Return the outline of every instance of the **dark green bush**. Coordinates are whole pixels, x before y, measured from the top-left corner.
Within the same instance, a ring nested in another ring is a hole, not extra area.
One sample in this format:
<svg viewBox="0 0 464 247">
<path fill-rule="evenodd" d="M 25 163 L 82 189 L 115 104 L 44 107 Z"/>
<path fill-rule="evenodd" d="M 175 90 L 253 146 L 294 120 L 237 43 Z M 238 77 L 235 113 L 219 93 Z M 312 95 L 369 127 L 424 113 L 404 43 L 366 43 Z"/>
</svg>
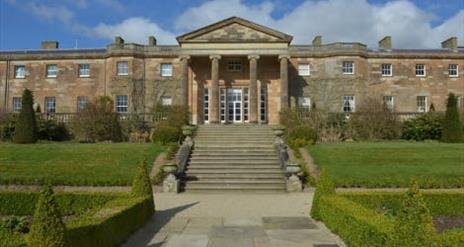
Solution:
<svg viewBox="0 0 464 247">
<path fill-rule="evenodd" d="M 320 198 L 319 215 L 321 219 L 330 230 L 340 236 L 349 247 L 383 247 L 387 246 L 393 230 L 394 220 L 386 218 L 372 210 L 365 208 L 360 205 L 345 198 L 335 195 L 325 195 Z"/>
<path fill-rule="evenodd" d="M 133 179 L 131 191 L 134 196 L 143 197 L 153 197 L 153 192 L 149 176 L 145 162 L 141 162 L 138 167 L 137 173 Z"/>
<path fill-rule="evenodd" d="M 108 97 L 99 97 L 93 102 L 87 103 L 85 108 L 77 115 L 72 124 L 72 131 L 75 137 L 78 141 L 89 142 L 108 141 L 119 142 L 123 139 L 121 126 L 119 120 L 119 115 L 114 112 L 113 101 Z"/>
<path fill-rule="evenodd" d="M 413 119 L 405 121 L 403 124 L 402 133 L 402 139 L 421 141 L 426 140 L 440 140 L 442 133 L 442 120 L 443 118 L 441 114 L 433 112 L 430 112 L 419 116 Z"/>
<path fill-rule="evenodd" d="M 443 127 L 441 139 L 442 142 L 453 143 L 458 143 L 463 141 L 463 131 L 457 107 L 457 98 L 454 94 L 450 93 L 447 100 L 447 104 L 446 113 L 443 122 Z"/>
<path fill-rule="evenodd" d="M 408 247 L 439 246 L 437 234 L 432 222 L 432 218 L 428 209 L 419 191 L 419 187 L 417 183 L 413 183 L 410 189 L 405 194 L 403 197 L 402 202 L 395 221 L 394 233 L 393 233 L 390 246 L 404 246 Z"/>
<path fill-rule="evenodd" d="M 29 232 L 29 222 L 27 217 L 23 216 L 6 216 L 4 219 L 0 220 L 0 228 L 4 228 L 10 231 L 11 231 L 19 233 L 25 233 Z"/>
<path fill-rule="evenodd" d="M 65 225 L 62 220 L 62 216 L 50 185 L 44 187 L 39 196 L 33 218 L 33 222 L 30 228 L 30 231 L 26 238 L 28 245 L 36 247 L 65 247 L 65 232 L 66 230 Z"/>
<path fill-rule="evenodd" d="M 164 145 L 170 143 L 177 143 L 179 140 L 181 136 L 181 130 L 175 127 L 163 123 L 156 126 L 152 134 L 152 141 L 155 143 L 159 143 Z"/>
<path fill-rule="evenodd" d="M 37 119 L 38 127 L 38 137 L 40 140 L 59 141 L 65 141 L 70 139 L 70 134 L 65 124 L 63 123 L 57 123 L 56 121 L 52 120 L 48 120 L 44 119 L 39 116 Z"/>
<path fill-rule="evenodd" d="M 0 140 L 3 141 L 11 141 L 13 137 L 16 123 L 17 119 L 17 115 L 15 114 L 0 114 Z"/>
<path fill-rule="evenodd" d="M 13 141 L 15 143 L 23 144 L 28 143 L 35 143 L 38 137 L 37 132 L 37 127 L 35 113 L 33 109 L 33 104 L 34 100 L 33 98 L 33 94 L 29 89 L 25 89 L 22 96 L 22 107 L 20 112 L 16 123 L 14 132 Z"/>
<path fill-rule="evenodd" d="M 296 149 L 300 147 L 306 146 L 310 144 L 314 144 L 317 140 L 317 134 L 315 130 L 316 129 L 314 129 L 308 125 L 298 125 L 300 126 L 291 127 L 287 130 L 287 134 L 286 136 L 287 142 L 292 149 Z"/>
<path fill-rule="evenodd" d="M 313 200 L 310 214 L 313 218 L 317 220 L 321 220 L 322 218 L 320 212 L 322 206 L 320 201 L 322 197 L 328 195 L 335 194 L 335 186 L 327 170 L 323 168 L 320 175 L 320 179 L 317 183 L 316 189 Z"/>
</svg>

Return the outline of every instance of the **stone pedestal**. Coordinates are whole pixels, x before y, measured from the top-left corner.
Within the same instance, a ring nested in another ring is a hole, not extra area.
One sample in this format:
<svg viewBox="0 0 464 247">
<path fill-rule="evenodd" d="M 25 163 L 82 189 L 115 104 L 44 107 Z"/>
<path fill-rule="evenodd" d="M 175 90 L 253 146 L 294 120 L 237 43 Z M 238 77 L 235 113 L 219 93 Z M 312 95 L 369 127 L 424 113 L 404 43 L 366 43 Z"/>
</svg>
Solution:
<svg viewBox="0 0 464 247">
<path fill-rule="evenodd" d="M 179 191 L 179 180 L 172 174 L 170 174 L 164 179 L 163 184 L 163 192 L 172 193 L 178 193 Z"/>
<path fill-rule="evenodd" d="M 293 175 L 291 175 L 287 180 L 286 182 L 287 192 L 301 192 L 302 190 L 302 183 L 298 177 L 299 176 Z"/>
</svg>

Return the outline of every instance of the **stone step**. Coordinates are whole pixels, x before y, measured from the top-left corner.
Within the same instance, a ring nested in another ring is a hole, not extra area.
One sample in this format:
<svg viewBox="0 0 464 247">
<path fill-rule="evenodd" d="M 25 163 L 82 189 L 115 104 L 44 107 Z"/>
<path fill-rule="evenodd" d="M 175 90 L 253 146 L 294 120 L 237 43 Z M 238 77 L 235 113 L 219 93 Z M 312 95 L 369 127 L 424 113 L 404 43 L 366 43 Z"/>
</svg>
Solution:
<svg viewBox="0 0 464 247">
<path fill-rule="evenodd" d="M 279 161 L 278 156 L 277 158 L 275 154 L 273 155 L 267 155 L 253 156 L 245 155 L 239 156 L 235 155 L 223 156 L 225 155 L 215 156 L 204 156 L 206 155 L 198 156 L 199 155 L 190 157 L 190 161 L 194 161 L 198 162 L 205 161 L 224 161 L 229 160 L 242 161 L 251 160 L 256 161 L 254 160 L 265 161 Z"/>
<path fill-rule="evenodd" d="M 197 160 L 193 159 L 195 160 L 190 160 L 189 164 L 192 165 L 243 165 L 253 166 L 256 165 L 279 165 L 279 160 L 219 160 L 221 159 L 215 160 Z"/>
<path fill-rule="evenodd" d="M 258 180 L 248 179 L 202 179 L 200 180 L 187 180 L 186 183 L 189 184 L 203 184 L 230 185 L 262 185 L 269 184 L 267 185 L 285 184 L 285 180 L 283 179 L 262 179 Z"/>
<path fill-rule="evenodd" d="M 188 175 L 195 174 L 205 174 L 218 173 L 223 174 L 236 173 L 240 174 L 259 173 L 278 173 L 283 171 L 280 167 L 266 168 L 255 167 L 253 168 L 243 168 L 239 167 L 233 168 L 226 168 L 228 169 L 222 168 L 198 168 L 188 167 L 186 171 Z"/>
<path fill-rule="evenodd" d="M 247 141 L 251 140 L 262 141 L 274 142 L 275 138 L 271 137 L 261 136 L 256 137 L 244 136 L 241 137 L 235 136 L 226 137 L 222 136 L 202 136 L 200 137 L 195 137 L 195 140 L 196 142 L 201 141 L 212 141 L 216 140 L 227 141 L 241 141 L 245 140 Z"/>
<path fill-rule="evenodd" d="M 275 150 L 265 151 L 242 150 L 236 151 L 231 150 L 227 151 L 216 151 L 198 150 L 194 150 L 196 151 L 192 153 L 191 157 L 206 157 L 204 158 L 213 157 L 240 157 L 244 156 L 251 157 L 257 157 L 255 158 L 263 157 L 276 156 L 277 154 Z"/>
<path fill-rule="evenodd" d="M 258 169 L 265 170 L 281 170 L 279 165 L 257 165 L 253 166 L 247 165 L 221 165 L 223 164 L 217 165 L 210 164 L 206 165 L 197 164 L 193 165 L 192 165 L 187 168 L 187 171 L 196 170 L 210 170 L 214 169 L 221 170 L 250 170 L 260 170 Z"/>
<path fill-rule="evenodd" d="M 218 174 L 215 173 L 211 174 L 187 174 L 184 178 L 188 180 L 193 179 L 201 179 L 199 180 L 206 179 L 252 179 L 256 180 L 265 179 L 284 179 L 284 175 L 281 173 L 271 174 L 273 173 L 267 174 L 233 174 L 235 173 L 229 174 Z"/>
<path fill-rule="evenodd" d="M 275 150 L 275 149 L 274 145 L 262 144 L 209 144 L 195 143 L 195 149 L 202 148 L 204 148 L 210 150 L 218 150 L 243 149 L 241 150 L 245 149 L 264 150 L 262 149 L 271 150 Z"/>
<path fill-rule="evenodd" d="M 268 145 L 273 143 L 272 141 L 266 140 L 256 140 L 252 139 L 248 140 L 242 139 L 244 140 L 232 140 L 223 139 L 219 140 L 196 140 L 195 143 L 196 145 L 203 144 L 215 144 L 238 145 L 251 145 L 255 144 L 260 145 Z"/>
<path fill-rule="evenodd" d="M 218 191 L 232 191 L 236 192 L 243 191 L 254 191 L 252 192 L 261 191 L 279 191 L 284 192 L 286 188 L 284 184 L 270 185 L 266 184 L 262 185 L 253 184 L 253 185 L 227 185 L 205 184 L 194 184 L 186 183 L 185 187 L 185 191 L 202 191 L 209 192 L 217 190 Z"/>
</svg>

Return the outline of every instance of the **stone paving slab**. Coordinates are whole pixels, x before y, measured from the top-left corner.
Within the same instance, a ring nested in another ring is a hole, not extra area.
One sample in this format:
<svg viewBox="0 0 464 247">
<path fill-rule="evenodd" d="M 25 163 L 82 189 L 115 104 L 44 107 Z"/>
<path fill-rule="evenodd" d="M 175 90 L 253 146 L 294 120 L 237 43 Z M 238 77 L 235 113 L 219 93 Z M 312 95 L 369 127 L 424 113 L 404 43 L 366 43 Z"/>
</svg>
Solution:
<svg viewBox="0 0 464 247">
<path fill-rule="evenodd" d="M 310 203 L 313 193 L 273 194 L 231 194 L 221 195 L 199 194 L 183 194 L 155 194 L 156 213 L 148 223 L 128 240 L 121 247 L 241 247 L 346 247 L 338 237 L 328 231 L 322 223 L 316 222 L 309 217 Z"/>
</svg>

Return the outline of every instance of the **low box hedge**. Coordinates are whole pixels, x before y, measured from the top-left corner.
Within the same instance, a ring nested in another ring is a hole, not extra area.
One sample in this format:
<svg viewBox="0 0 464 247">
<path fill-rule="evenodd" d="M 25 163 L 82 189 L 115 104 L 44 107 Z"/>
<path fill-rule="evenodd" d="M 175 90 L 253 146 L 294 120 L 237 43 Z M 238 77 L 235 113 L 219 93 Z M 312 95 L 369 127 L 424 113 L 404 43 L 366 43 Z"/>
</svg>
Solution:
<svg viewBox="0 0 464 247">
<path fill-rule="evenodd" d="M 325 223 L 327 227 L 342 238 L 348 246 L 355 247 L 360 246 L 381 247 L 386 246 L 388 240 L 393 229 L 393 220 L 386 218 L 372 210 L 366 208 L 346 198 L 335 195 L 330 195 L 326 196 L 321 196 L 320 203 L 319 213 L 323 222 Z"/>
<path fill-rule="evenodd" d="M 448 230 L 443 232 L 440 236 L 440 243 L 441 241 L 443 247 L 451 247 L 464 246 L 464 230 L 460 230 L 456 229 L 457 230 Z"/>
<path fill-rule="evenodd" d="M 117 246 L 148 221 L 154 213 L 151 198 L 147 197 L 135 197 L 128 193 L 83 193 L 56 193 L 56 198 L 63 215 L 70 215 L 77 216 L 66 223 L 66 246 L 73 247 L 88 246 L 111 247 Z M 32 215 L 38 197 L 38 193 L 32 192 L 0 192 L 0 215 Z M 0 227 L 0 237 L 2 244 L 0 246 L 15 247 L 26 246 L 25 236 Z"/>
<path fill-rule="evenodd" d="M 464 216 L 464 193 L 454 192 L 423 192 L 422 196 L 432 216 Z M 376 210 L 384 208 L 385 209 L 392 210 L 394 215 L 395 215 L 400 206 L 403 193 L 381 192 L 352 192 L 348 193 L 340 193 L 340 195 L 347 198 L 368 208 Z"/>
</svg>

